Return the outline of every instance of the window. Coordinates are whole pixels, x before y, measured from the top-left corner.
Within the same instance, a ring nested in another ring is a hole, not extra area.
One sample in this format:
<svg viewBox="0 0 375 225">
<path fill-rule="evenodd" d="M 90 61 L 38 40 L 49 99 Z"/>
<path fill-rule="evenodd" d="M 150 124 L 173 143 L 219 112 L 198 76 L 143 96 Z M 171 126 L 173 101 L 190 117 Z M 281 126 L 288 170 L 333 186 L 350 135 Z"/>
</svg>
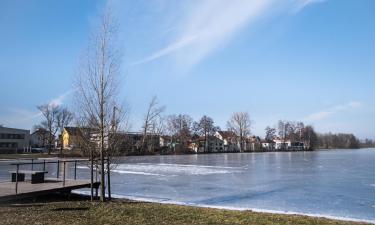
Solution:
<svg viewBox="0 0 375 225">
<path fill-rule="evenodd" d="M 0 134 L 0 139 L 24 139 L 25 137 L 25 135 L 23 134 L 15 134 L 4 133 Z"/>
</svg>

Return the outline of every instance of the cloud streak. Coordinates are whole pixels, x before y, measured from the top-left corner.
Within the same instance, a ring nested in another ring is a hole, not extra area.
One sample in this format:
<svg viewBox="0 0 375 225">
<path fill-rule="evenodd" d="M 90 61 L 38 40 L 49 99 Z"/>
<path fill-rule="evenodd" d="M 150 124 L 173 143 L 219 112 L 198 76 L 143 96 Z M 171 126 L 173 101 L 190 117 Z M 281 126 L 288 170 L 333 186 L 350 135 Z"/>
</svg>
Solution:
<svg viewBox="0 0 375 225">
<path fill-rule="evenodd" d="M 66 98 L 74 92 L 74 90 L 69 90 L 67 91 L 55 98 L 51 100 L 50 100 L 48 104 L 50 105 L 54 105 L 59 106 L 63 104 Z"/>
<path fill-rule="evenodd" d="M 341 105 L 337 105 L 321 111 L 308 115 L 304 120 L 311 122 L 316 121 L 322 120 L 332 116 L 335 114 L 350 110 L 350 109 L 354 109 L 359 108 L 362 106 L 362 103 L 360 102 L 353 101 L 346 104 Z"/>
<path fill-rule="evenodd" d="M 0 112 L 0 124 L 7 126 L 27 129 L 27 127 L 30 128 L 34 125 L 38 123 L 39 123 L 40 119 L 41 119 L 42 113 L 35 109 L 36 110 L 31 110 L 19 108 L 9 108 L 4 112 Z M 62 94 L 57 97 L 50 100 L 47 104 L 52 105 L 59 106 L 64 104 L 64 102 L 68 96 L 74 92 L 74 90 L 68 90 Z"/>
<path fill-rule="evenodd" d="M 170 44 L 163 48 L 158 50 L 141 60 L 131 63 L 131 65 L 137 65 L 153 61 L 160 58 L 173 55 L 176 60 L 182 64 L 188 66 L 193 66 L 201 61 L 217 49 L 223 46 L 227 43 L 240 31 L 245 27 L 255 23 L 264 16 L 274 11 L 273 9 L 280 7 L 287 9 L 293 9 L 297 12 L 307 6 L 317 2 L 321 2 L 323 0 L 287 0 L 282 2 L 274 0 L 238 0 L 234 1 L 220 0 L 203 0 L 195 3 L 192 7 L 188 9 L 187 16 L 183 19 L 176 22 L 175 26 L 179 28 L 175 39 Z"/>
</svg>

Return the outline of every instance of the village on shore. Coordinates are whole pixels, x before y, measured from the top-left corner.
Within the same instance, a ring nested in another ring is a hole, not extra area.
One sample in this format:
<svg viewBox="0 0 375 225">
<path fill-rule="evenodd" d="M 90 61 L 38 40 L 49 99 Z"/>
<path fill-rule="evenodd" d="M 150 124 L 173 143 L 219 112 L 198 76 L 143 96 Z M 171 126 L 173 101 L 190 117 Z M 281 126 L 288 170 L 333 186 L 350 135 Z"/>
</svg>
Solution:
<svg viewBox="0 0 375 225">
<path fill-rule="evenodd" d="M 317 135 L 313 129 L 308 126 L 304 127 L 303 123 L 301 128 L 282 136 L 276 135 L 276 129 L 268 127 L 266 129 L 266 137 L 262 138 L 258 136 L 250 135 L 241 137 L 231 130 L 214 130 L 205 135 L 200 135 L 196 132 L 191 135 L 186 135 L 186 132 L 180 132 L 173 135 L 169 135 L 154 133 L 132 132 L 122 132 L 118 131 L 115 135 L 108 135 L 107 139 L 113 138 L 117 140 L 117 155 L 141 155 L 164 154 L 186 154 L 219 153 L 254 152 L 281 151 L 300 151 L 313 150 L 318 147 L 318 142 L 322 142 L 327 135 Z M 64 127 L 59 135 L 54 135 L 43 127 L 36 128 L 31 134 L 29 130 L 11 128 L 0 126 L 0 153 L 21 153 L 63 151 L 66 153 L 73 152 L 83 156 L 87 156 L 90 149 L 86 149 L 86 142 L 99 142 L 98 135 L 98 130 L 87 128 L 70 126 Z M 358 141 L 354 135 L 349 135 L 341 134 L 347 142 L 353 141 L 347 148 L 358 148 Z"/>
</svg>

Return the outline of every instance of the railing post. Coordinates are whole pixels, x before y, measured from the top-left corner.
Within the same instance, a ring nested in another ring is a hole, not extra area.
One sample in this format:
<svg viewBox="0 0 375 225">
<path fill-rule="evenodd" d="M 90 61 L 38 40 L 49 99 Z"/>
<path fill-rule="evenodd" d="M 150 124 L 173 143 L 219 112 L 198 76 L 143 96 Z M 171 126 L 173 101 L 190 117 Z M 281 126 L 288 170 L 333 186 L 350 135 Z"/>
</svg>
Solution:
<svg viewBox="0 0 375 225">
<path fill-rule="evenodd" d="M 75 160 L 75 164 L 74 175 L 74 180 L 76 180 L 77 170 L 77 160 Z"/>
<path fill-rule="evenodd" d="M 31 165 L 31 169 L 33 172 L 34 159 L 31 159 L 32 164 Z"/>
<path fill-rule="evenodd" d="M 57 180 L 59 177 L 60 170 L 59 167 L 60 161 L 58 159 L 57 164 Z"/>
<path fill-rule="evenodd" d="M 18 193 L 18 178 L 19 168 L 19 164 L 17 164 L 16 173 L 16 181 L 15 190 L 17 196 Z"/>
<path fill-rule="evenodd" d="M 64 160 L 63 165 L 63 185 L 65 188 L 65 181 L 66 171 L 65 166 L 66 168 L 66 163 Z"/>
<path fill-rule="evenodd" d="M 46 164 L 46 160 L 44 158 L 43 165 L 43 171 L 45 171 Z"/>
<path fill-rule="evenodd" d="M 91 151 L 91 158 L 90 162 L 91 160 L 90 164 L 91 162 L 90 175 L 90 184 L 91 182 L 90 186 L 91 196 L 91 201 L 93 201 L 93 194 L 94 196 L 93 189 L 93 172 L 94 162 L 92 150 Z"/>
<path fill-rule="evenodd" d="M 95 181 L 98 182 L 98 172 L 97 168 L 95 168 L 96 178 L 95 176 Z M 96 165 L 98 165 L 98 160 L 96 160 Z"/>
</svg>

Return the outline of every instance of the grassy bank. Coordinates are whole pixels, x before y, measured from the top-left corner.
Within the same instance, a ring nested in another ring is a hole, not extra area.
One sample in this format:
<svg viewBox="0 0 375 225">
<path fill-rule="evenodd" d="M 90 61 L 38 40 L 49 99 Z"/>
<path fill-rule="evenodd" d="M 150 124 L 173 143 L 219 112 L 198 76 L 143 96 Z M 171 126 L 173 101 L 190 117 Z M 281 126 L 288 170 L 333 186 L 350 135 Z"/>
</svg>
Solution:
<svg viewBox="0 0 375 225">
<path fill-rule="evenodd" d="M 68 200 L 62 196 L 53 195 L 40 198 L 35 202 L 31 200 L 25 200 L 14 203 L 4 203 L 0 205 L 0 224 L 81 224 L 184 224 L 278 224 L 282 225 L 289 224 L 309 224 L 313 225 L 322 224 L 340 225 L 357 224 L 365 224 L 363 223 L 355 223 L 303 216 L 271 214 L 267 213 L 257 213 L 249 211 L 235 211 L 218 209 L 202 208 L 164 204 L 138 202 L 123 200 L 115 200 L 109 203 L 89 202 L 85 197 L 74 195 Z"/>
</svg>

